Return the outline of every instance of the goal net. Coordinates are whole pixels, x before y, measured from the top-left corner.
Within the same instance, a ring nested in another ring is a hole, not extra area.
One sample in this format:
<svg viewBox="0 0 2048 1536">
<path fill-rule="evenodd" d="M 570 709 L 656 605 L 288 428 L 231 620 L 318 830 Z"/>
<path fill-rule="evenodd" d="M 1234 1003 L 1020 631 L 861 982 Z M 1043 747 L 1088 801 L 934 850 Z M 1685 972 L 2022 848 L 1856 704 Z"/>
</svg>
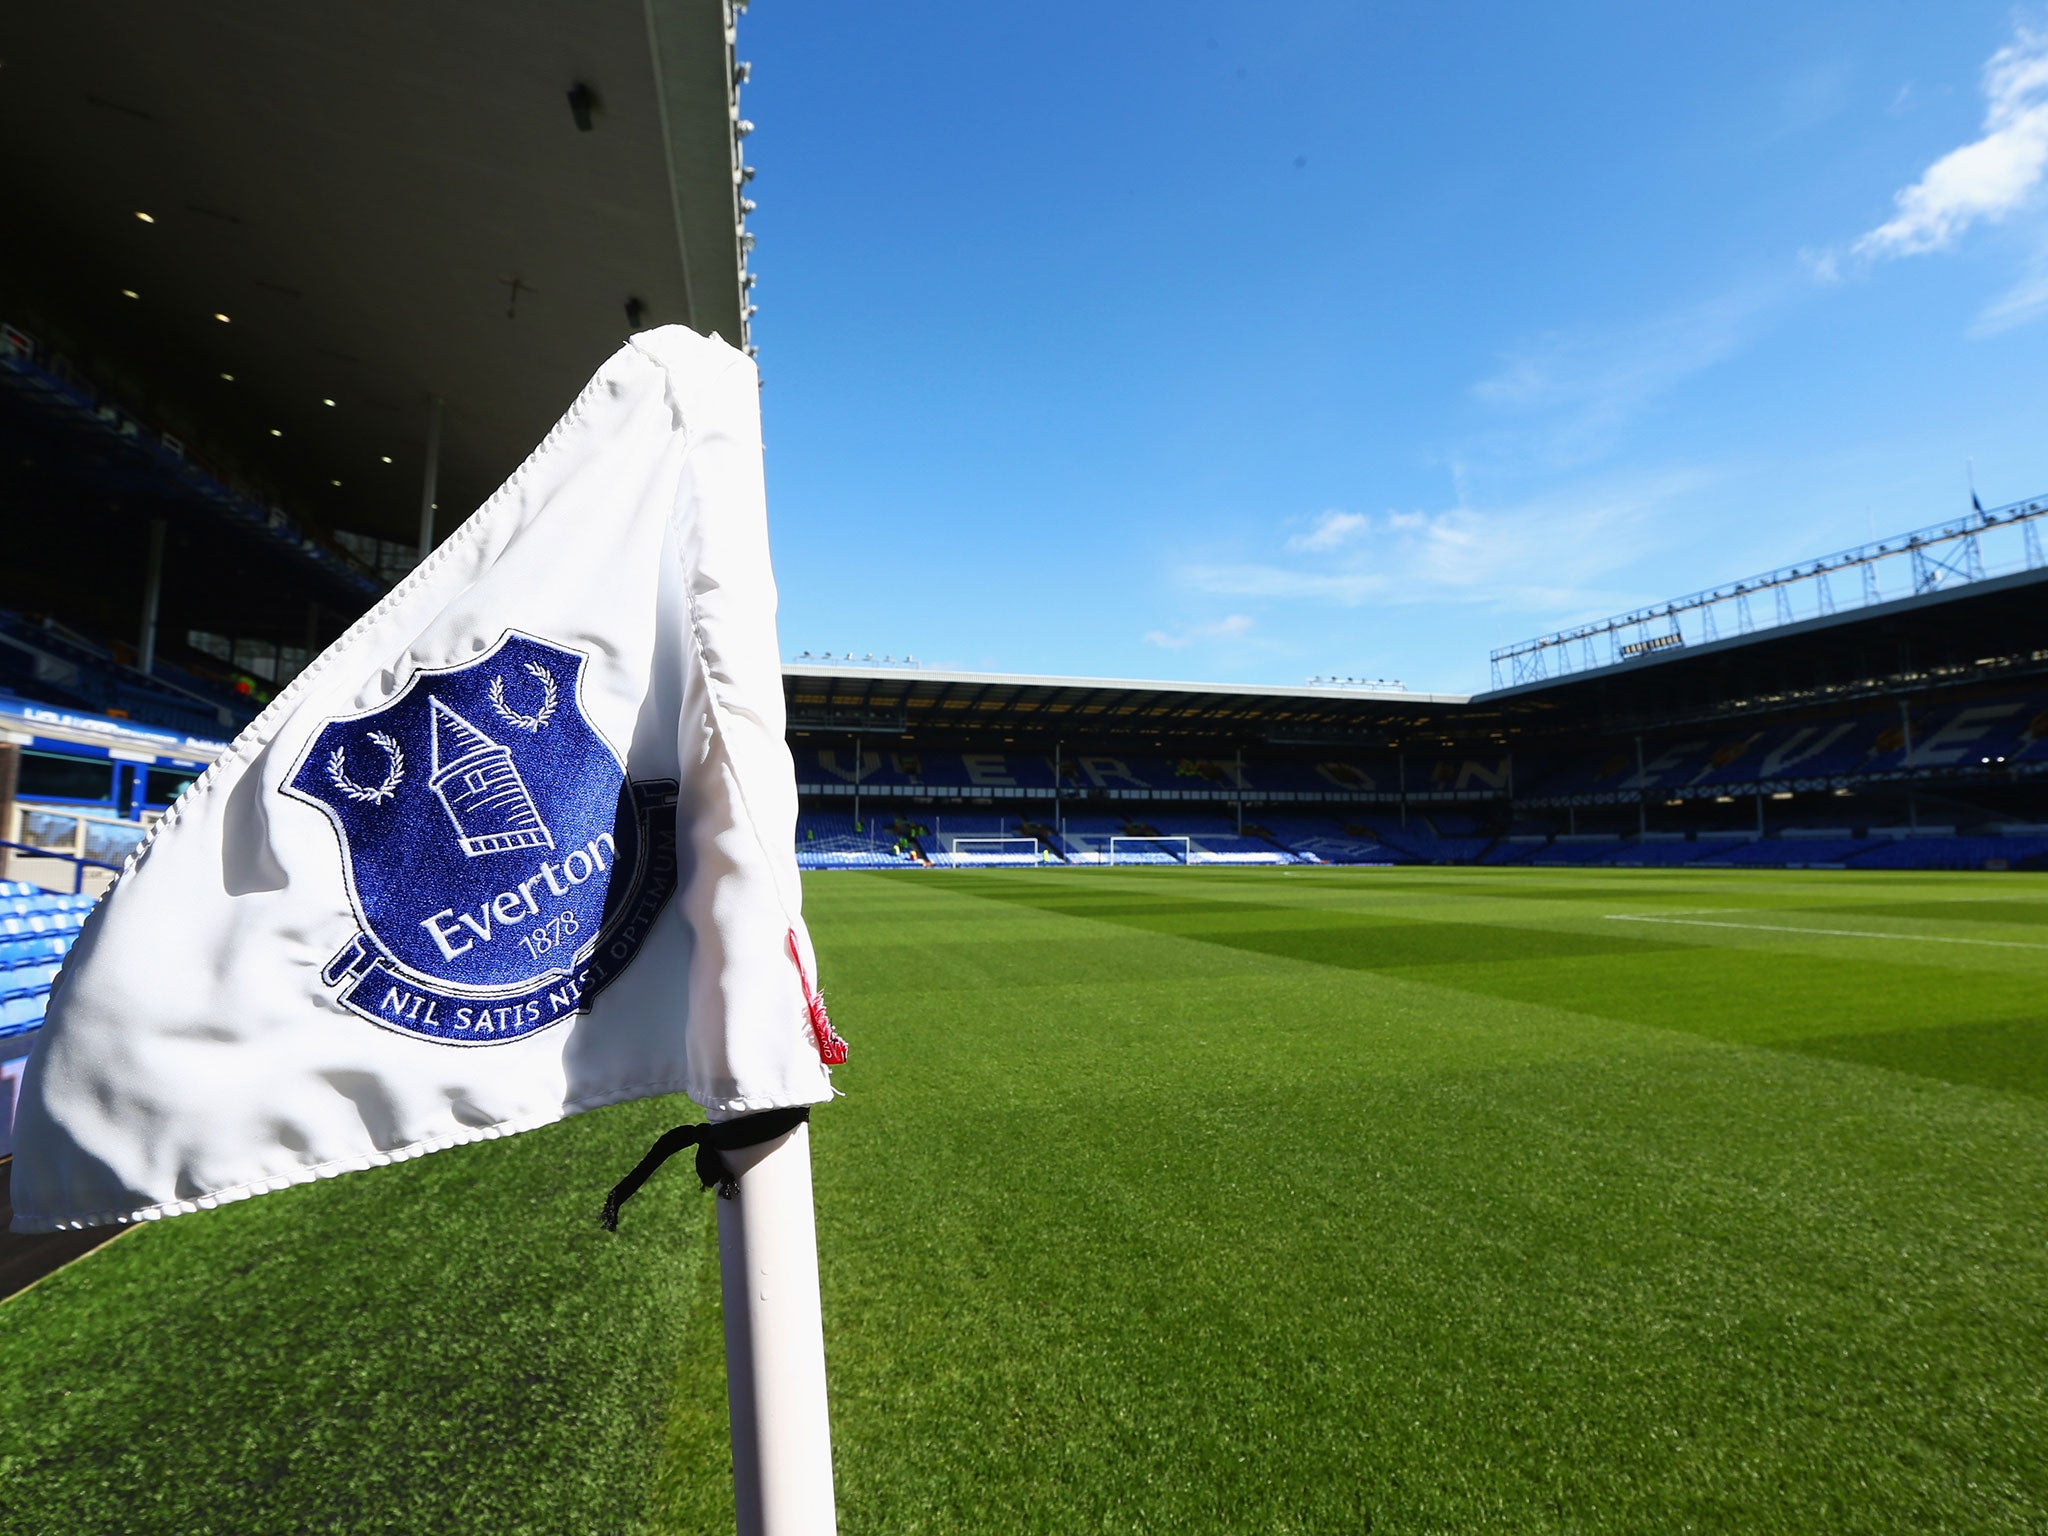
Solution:
<svg viewBox="0 0 2048 1536">
<path fill-rule="evenodd" d="M 1040 845 L 1036 838 L 996 836 L 955 836 L 950 841 L 951 861 L 956 865 L 996 864 L 1005 865 L 1035 865 L 1041 861 Z"/>
<path fill-rule="evenodd" d="M 1109 864 L 1189 864 L 1193 862 L 1191 840 L 1185 836 L 1135 836 L 1120 835 L 1109 838 L 1108 859 Z"/>
</svg>

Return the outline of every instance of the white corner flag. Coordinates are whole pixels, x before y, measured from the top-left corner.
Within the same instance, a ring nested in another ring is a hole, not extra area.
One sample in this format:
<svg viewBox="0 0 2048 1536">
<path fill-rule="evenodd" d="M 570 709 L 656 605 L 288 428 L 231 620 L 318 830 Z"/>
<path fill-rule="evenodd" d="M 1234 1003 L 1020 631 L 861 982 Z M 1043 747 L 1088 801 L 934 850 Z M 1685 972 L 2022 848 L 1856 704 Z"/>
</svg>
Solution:
<svg viewBox="0 0 2048 1536">
<path fill-rule="evenodd" d="M 11 1192 L 18 1232 L 156 1219 L 552 1122 L 595 1106 L 683 1091 L 719 1121 L 829 1100 L 829 1065 L 845 1056 L 817 998 L 794 858 L 795 780 L 786 746 L 753 364 L 725 344 L 671 326 L 635 337 L 605 365 L 533 455 L 442 547 L 293 681 L 169 811 L 94 912 L 65 964 L 21 1088 Z M 825 1483 L 779 1517 L 775 1467 L 739 1496 L 743 1528 L 802 1531 L 831 1529 L 806 1129 L 785 1115 L 780 1136 L 731 1159 L 747 1176 L 720 1217 L 726 1255 L 765 1243 L 787 1264 L 809 1263 L 807 1337 L 769 1354 L 816 1391 L 815 1409 L 761 1402 L 816 1432 L 800 1457 Z M 742 1387 L 775 1400 L 785 1384 L 734 1378 L 735 1452 L 743 1452 Z M 761 1353 L 762 1317 L 735 1317 L 728 1291 L 728 1336 Z"/>
</svg>

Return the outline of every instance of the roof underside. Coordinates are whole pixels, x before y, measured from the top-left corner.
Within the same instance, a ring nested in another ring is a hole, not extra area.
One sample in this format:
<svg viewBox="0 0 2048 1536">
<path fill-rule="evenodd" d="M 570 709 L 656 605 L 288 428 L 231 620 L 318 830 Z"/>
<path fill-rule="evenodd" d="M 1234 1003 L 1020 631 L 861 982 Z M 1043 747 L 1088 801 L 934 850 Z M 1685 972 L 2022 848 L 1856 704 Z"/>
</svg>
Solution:
<svg viewBox="0 0 2048 1536">
<path fill-rule="evenodd" d="M 784 668 L 785 696 L 791 731 L 870 732 L 889 735 L 1010 734 L 1045 740 L 1166 739 L 1227 736 L 1250 742 L 1391 740 L 1410 734 L 1440 734 L 1443 721 L 1456 715 L 1471 729 L 1478 719 L 1462 696 L 1320 688 L 1289 689 L 1103 679 L 1055 678 L 883 668 L 791 666 Z"/>
<path fill-rule="evenodd" d="M 443 537 L 513 470 L 630 330 L 674 321 L 745 343 L 733 166 L 731 69 L 724 0 L 589 5 L 570 0 L 438 0 L 434 5 L 299 6 L 230 0 L 198 7 L 106 0 L 104 4 L 11 7 L 4 30 L 0 173 L 13 233 L 0 257 L 1 319 L 57 333 L 43 338 L 133 397 L 132 408 L 190 429 L 194 447 L 231 460 L 316 524 L 415 542 L 432 397 L 444 398 L 437 532 Z M 590 132 L 577 131 L 567 94 L 579 82 L 595 93 Z"/>
<path fill-rule="evenodd" d="M 1009 735 L 1031 740 L 1288 743 L 1469 741 L 1564 730 L 1590 735 L 1753 711 L 1782 711 L 1878 693 L 1903 693 L 2048 675 L 2048 570 L 2013 575 L 1685 651 L 1658 653 L 1621 666 L 1472 697 L 1336 688 L 1281 688 L 796 665 L 783 669 L 790 730 L 943 737 Z"/>
</svg>

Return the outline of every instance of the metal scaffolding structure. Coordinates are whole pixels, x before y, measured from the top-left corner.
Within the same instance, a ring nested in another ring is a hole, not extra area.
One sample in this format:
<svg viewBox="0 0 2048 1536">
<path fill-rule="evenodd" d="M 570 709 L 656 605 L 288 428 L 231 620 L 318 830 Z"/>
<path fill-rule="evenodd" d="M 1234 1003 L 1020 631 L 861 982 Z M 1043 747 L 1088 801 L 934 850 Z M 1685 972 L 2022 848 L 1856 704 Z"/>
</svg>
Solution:
<svg viewBox="0 0 2048 1536">
<path fill-rule="evenodd" d="M 1967 516 L 1494 650 L 1491 654 L 1492 686 L 1498 688 L 1556 679 L 1687 647 L 1700 645 L 2045 566 L 2040 520 L 2048 517 L 2048 496 L 1987 510 L 1978 506 Z M 1836 581 L 1852 584 L 1838 594 Z"/>
</svg>

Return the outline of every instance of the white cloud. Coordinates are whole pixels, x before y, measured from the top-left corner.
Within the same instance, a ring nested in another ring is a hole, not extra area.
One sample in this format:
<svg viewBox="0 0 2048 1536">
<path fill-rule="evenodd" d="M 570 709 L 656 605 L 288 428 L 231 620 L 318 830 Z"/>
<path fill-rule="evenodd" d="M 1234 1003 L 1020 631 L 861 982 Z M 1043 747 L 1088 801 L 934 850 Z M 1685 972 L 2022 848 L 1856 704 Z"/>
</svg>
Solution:
<svg viewBox="0 0 2048 1536">
<path fill-rule="evenodd" d="M 1363 532 L 1370 524 L 1366 515 L 1329 509 L 1319 515 L 1308 532 L 1290 537 L 1284 546 L 1291 552 L 1318 552 L 1336 549 Z"/>
<path fill-rule="evenodd" d="M 1255 619 L 1245 614 L 1232 614 L 1212 623 L 1196 625 L 1174 632 L 1152 629 L 1143 636 L 1145 643 L 1169 650 L 1181 650 L 1200 640 L 1236 640 L 1248 636 L 1255 627 Z"/>
<path fill-rule="evenodd" d="M 1851 249 L 1870 260 L 1948 249 L 1973 223 L 1999 221 L 2031 200 L 2048 170 L 2048 34 L 2022 26 L 2011 43 L 1997 51 L 1984 66 L 1982 85 L 1987 104 L 1981 136 L 1934 161 L 1916 182 L 1895 194 L 1895 216 L 1858 238 Z"/>
<path fill-rule="evenodd" d="M 1494 372 L 1471 387 L 1474 398 L 1500 412 L 1513 424 L 1467 445 L 1466 456 L 1553 472 L 1583 465 L 1610 453 L 1628 424 L 1678 386 L 1734 354 L 1755 334 L 1767 314 L 1785 295 L 1784 283 L 1740 287 L 1707 301 L 1619 326 L 1558 330 L 1503 356 Z"/>
<path fill-rule="evenodd" d="M 1387 578 L 1381 573 L 1365 570 L 1339 572 L 1311 571 L 1265 563 L 1252 562 L 1184 566 L 1178 573 L 1181 581 L 1197 590 L 1234 596 L 1317 600 L 1355 607 L 1387 589 Z M 1148 642 L 1176 649 L 1188 642 L 1153 631 L 1146 635 Z"/>
<path fill-rule="evenodd" d="M 1792 73 L 1781 82 L 1778 101 L 1779 135 L 1807 130 L 1839 115 L 1850 106 L 1853 69 L 1847 61 L 1835 60 L 1808 66 Z"/>
<path fill-rule="evenodd" d="M 1981 311 L 1971 327 L 1971 335 L 1981 337 L 1998 334 L 2048 315 L 2048 246 L 2038 251 L 2023 276 L 2010 288 Z"/>
<path fill-rule="evenodd" d="M 1834 284 L 1841 277 L 1839 252 L 1827 249 L 1802 248 L 1799 254 L 1801 263 L 1815 280 L 1824 284 Z"/>
<path fill-rule="evenodd" d="M 1337 605 L 1483 603 L 1507 610 L 1551 612 L 1605 604 L 1617 598 L 1598 589 L 1598 583 L 1637 560 L 1662 537 L 1661 516 L 1676 501 L 1707 483 L 1704 473 L 1677 472 L 1584 486 L 1514 506 L 1392 512 L 1360 521 L 1341 554 L 1285 547 L 1279 557 L 1190 563 L 1176 573 L 1182 585 L 1216 595 Z M 1320 558 L 1290 562 L 1287 553 L 1310 553 Z"/>
</svg>

